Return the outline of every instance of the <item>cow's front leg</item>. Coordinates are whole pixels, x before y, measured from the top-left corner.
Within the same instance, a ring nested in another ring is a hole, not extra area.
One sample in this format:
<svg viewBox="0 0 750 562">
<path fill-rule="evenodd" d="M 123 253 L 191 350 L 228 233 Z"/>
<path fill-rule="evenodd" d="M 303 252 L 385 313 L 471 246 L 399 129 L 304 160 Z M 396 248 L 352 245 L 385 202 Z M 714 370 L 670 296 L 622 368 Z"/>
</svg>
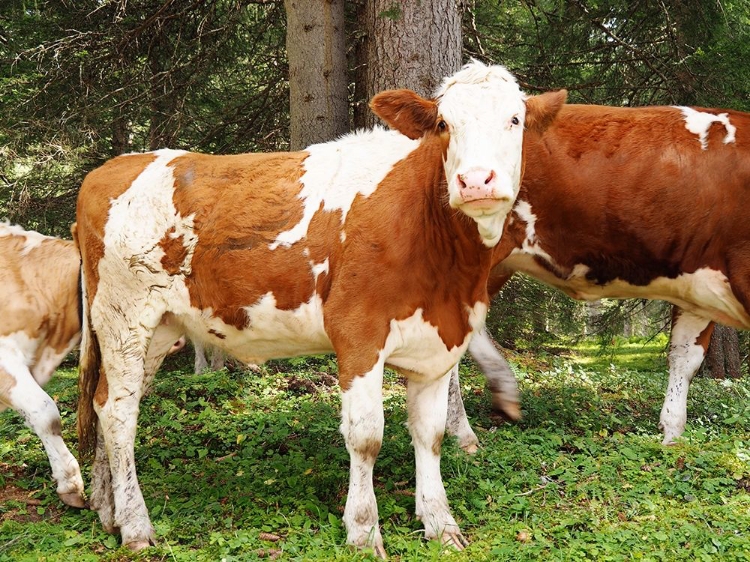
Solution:
<svg viewBox="0 0 750 562">
<path fill-rule="evenodd" d="M 450 375 L 446 375 L 435 381 L 425 382 L 409 380 L 407 390 L 409 428 L 415 450 L 416 468 L 416 514 L 421 520 L 424 526 L 426 538 L 439 540 L 461 551 L 467 543 L 450 511 L 440 472 L 440 452 L 446 425 L 446 415 Z"/>
<path fill-rule="evenodd" d="M 367 373 L 350 379 L 347 370 L 340 361 L 340 377 L 342 384 L 342 420 L 340 428 L 345 440 L 350 457 L 350 475 L 348 495 L 343 519 L 347 530 L 347 543 L 360 548 L 372 547 L 376 555 L 382 558 L 386 557 L 378 521 L 378 510 L 373 485 L 373 468 L 382 443 L 384 420 L 382 397 L 383 371 L 383 363 L 379 362 Z"/>
<path fill-rule="evenodd" d="M 663 445 L 671 445 L 684 431 L 687 418 L 687 399 L 690 382 L 702 363 L 709 345 L 714 324 L 709 320 L 673 306 L 669 356 L 669 382 L 660 418 L 659 427 L 664 433 Z"/>
</svg>

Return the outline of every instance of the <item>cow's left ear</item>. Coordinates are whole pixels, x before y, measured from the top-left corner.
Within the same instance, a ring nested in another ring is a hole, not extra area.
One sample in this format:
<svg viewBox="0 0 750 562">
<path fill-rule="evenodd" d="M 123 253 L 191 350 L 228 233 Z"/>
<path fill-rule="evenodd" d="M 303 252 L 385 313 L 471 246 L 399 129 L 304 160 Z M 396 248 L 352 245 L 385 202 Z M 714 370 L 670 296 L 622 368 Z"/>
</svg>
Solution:
<svg viewBox="0 0 750 562">
<path fill-rule="evenodd" d="M 567 90 L 562 90 L 544 93 L 536 96 L 532 96 L 526 99 L 526 106 L 525 129 L 541 133 L 552 123 L 560 110 L 565 103 L 567 98 Z"/>
<path fill-rule="evenodd" d="M 384 91 L 374 96 L 370 103 L 370 107 L 374 113 L 384 121 L 387 125 L 412 139 L 421 138 L 426 132 L 435 129 L 437 118 L 437 105 L 435 101 L 424 99 L 413 91 L 405 89 Z"/>
</svg>

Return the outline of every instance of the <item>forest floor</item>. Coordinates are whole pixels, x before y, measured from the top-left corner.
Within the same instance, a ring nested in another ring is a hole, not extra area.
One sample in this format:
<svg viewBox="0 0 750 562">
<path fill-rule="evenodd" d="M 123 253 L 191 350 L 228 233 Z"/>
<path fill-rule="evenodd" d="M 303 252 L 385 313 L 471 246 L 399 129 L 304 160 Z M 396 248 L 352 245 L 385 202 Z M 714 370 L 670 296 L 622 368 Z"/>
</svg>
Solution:
<svg viewBox="0 0 750 562">
<path fill-rule="evenodd" d="M 687 432 L 676 446 L 663 447 L 657 425 L 666 383 L 664 339 L 644 343 L 618 341 L 602 354 L 593 343 L 531 354 L 508 354 L 522 389 L 523 421 L 512 426 L 493 417 L 483 379 L 469 359 L 462 364 L 462 388 L 469 416 L 482 445 L 473 457 L 458 448 L 454 439 L 445 439 L 441 468 L 452 510 L 470 544 L 464 553 L 445 553 L 439 544 L 424 541 L 414 511 L 414 459 L 407 430 L 403 383 L 393 372 L 387 376 L 384 398 L 386 425 L 383 445 L 374 472 L 383 538 L 391 561 L 419 561 L 443 558 L 453 561 L 682 560 L 750 560 L 750 378 L 724 381 L 695 379 L 690 390 Z M 152 393 L 142 401 L 136 451 L 139 479 L 157 535 L 157 546 L 135 555 L 119 546 L 119 538 L 104 533 L 94 511 L 69 509 L 58 501 L 47 458 L 38 439 L 11 410 L 0 413 L 0 561 L 90 561 L 351 560 L 371 557 L 348 549 L 341 519 L 348 485 L 348 455 L 338 428 L 340 402 L 333 359 L 328 356 L 269 363 L 259 373 L 222 371 L 192 375 L 189 352 L 174 356 L 158 375 Z M 65 441 L 75 450 L 76 365 L 67 363 L 46 388 L 62 410 Z M 88 482 L 90 465 L 86 461 L 83 476 Z"/>
</svg>

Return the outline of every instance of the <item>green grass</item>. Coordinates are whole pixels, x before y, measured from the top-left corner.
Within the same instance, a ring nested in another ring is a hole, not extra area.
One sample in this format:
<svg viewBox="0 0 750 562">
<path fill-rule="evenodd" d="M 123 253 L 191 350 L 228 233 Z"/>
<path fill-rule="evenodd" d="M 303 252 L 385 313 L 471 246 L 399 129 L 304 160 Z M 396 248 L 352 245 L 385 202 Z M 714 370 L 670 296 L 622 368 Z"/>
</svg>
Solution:
<svg viewBox="0 0 750 562">
<path fill-rule="evenodd" d="M 443 451 L 443 475 L 452 510 L 471 544 L 464 553 L 452 553 L 448 559 L 457 561 L 506 560 L 750 560 L 750 380 L 729 381 L 695 380 L 690 391 L 688 431 L 679 445 L 663 448 L 656 426 L 666 381 L 663 341 L 646 344 L 620 344 L 617 353 L 602 356 L 594 346 L 582 345 L 572 354 L 510 357 L 520 381 L 525 419 L 518 425 L 496 425 L 482 379 L 468 361 L 461 368 L 466 407 L 483 447 L 475 456 L 466 456 L 450 438 Z M 341 519 L 348 481 L 348 457 L 338 427 L 339 395 L 329 376 L 336 369 L 329 358 L 270 363 L 263 374 L 222 372 L 190 375 L 187 356 L 171 362 L 157 377 L 154 390 L 142 403 L 136 451 L 140 482 L 158 537 L 158 546 L 135 555 L 119 547 L 118 538 L 104 534 L 94 512 L 68 509 L 58 501 L 42 445 L 14 412 L 0 413 L 0 560 L 105 561 L 144 560 L 348 560 L 369 558 L 347 548 Z M 404 391 L 396 376 L 388 377 L 385 393 L 386 427 L 383 447 L 376 466 L 376 487 L 385 546 L 392 560 L 418 561 L 442 558 L 441 546 L 421 540 L 419 522 L 413 517 L 414 457 L 405 426 Z M 74 445 L 75 372 L 67 367 L 47 387 L 60 404 L 67 443 Z"/>
</svg>

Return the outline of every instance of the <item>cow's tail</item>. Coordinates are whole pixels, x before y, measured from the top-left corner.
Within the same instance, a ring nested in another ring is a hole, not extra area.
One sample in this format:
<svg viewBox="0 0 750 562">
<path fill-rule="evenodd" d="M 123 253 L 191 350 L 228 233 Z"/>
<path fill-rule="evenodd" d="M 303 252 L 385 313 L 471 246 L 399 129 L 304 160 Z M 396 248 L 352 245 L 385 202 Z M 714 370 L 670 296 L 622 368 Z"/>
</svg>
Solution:
<svg viewBox="0 0 750 562">
<path fill-rule="evenodd" d="M 82 336 L 80 345 L 79 374 L 78 384 L 79 393 L 77 416 L 78 450 L 81 458 L 89 457 L 95 449 L 97 437 L 97 415 L 94 409 L 94 397 L 99 381 L 101 361 L 101 356 L 97 337 L 91 326 L 90 311 L 86 291 L 86 279 L 83 266 L 80 273 L 81 322 Z M 72 229 L 74 239 L 78 245 L 76 224 Z"/>
</svg>

